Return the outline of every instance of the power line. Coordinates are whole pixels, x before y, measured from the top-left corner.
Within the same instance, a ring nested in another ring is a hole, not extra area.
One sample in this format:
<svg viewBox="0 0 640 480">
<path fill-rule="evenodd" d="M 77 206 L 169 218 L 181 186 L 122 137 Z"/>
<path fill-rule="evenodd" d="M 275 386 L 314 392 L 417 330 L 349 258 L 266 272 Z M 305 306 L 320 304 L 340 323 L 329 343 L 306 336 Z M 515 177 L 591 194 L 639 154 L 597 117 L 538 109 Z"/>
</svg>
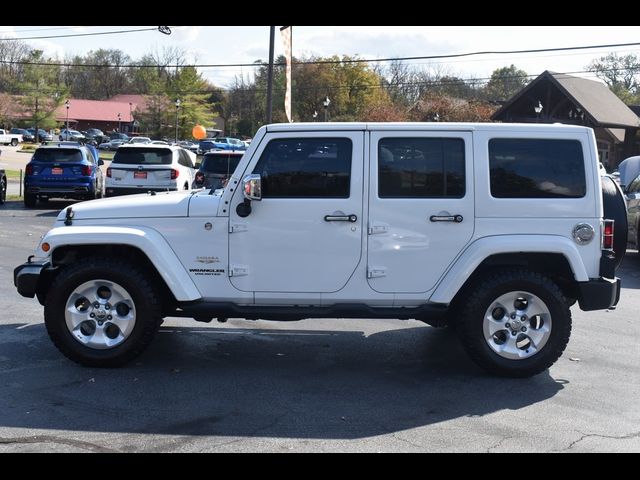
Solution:
<svg viewBox="0 0 640 480">
<path fill-rule="evenodd" d="M 370 59 L 352 58 L 337 60 L 322 60 L 294 61 L 293 65 L 313 65 L 336 64 L 365 63 L 378 63 L 396 61 L 426 60 L 441 59 L 486 55 L 500 55 L 534 53 L 568 51 L 636 46 L 640 46 L 640 42 L 592 45 L 535 49 L 492 51 L 481 51 L 441 55 L 436 55 L 401 57 L 394 57 Z M 119 68 L 170 68 L 193 67 L 212 68 L 235 67 L 258 67 L 267 66 L 266 62 L 257 61 L 252 63 L 205 64 L 172 64 L 164 65 L 128 64 L 119 66 Z M 46 66 L 51 65 L 63 67 L 76 67 L 103 68 L 107 65 L 98 64 L 42 62 L 16 61 L 0 60 L 0 64 L 31 65 Z M 68 35 L 54 37 L 31 37 L 35 38 L 56 38 L 72 36 L 80 36 L 109 34 L 156 30 L 157 27 L 144 29 Z M 274 65 L 282 66 L 286 64 L 277 61 Z M 18 40 L 30 39 L 25 37 Z"/>
<path fill-rule="evenodd" d="M 31 37 L 16 37 L 12 38 L 0 37 L 0 41 L 17 40 L 53 39 L 60 38 L 81 37 L 102 35 L 123 34 L 150 31 L 158 31 L 158 27 L 153 27 L 149 28 L 112 31 L 100 32 L 82 33 L 59 35 L 33 36 Z M 25 64 L 40 65 L 53 65 L 68 66 L 62 64 L 39 62 L 25 63 Z M 11 62 L 15 64 L 20 62 Z"/>
<path fill-rule="evenodd" d="M 67 30 L 74 27 L 64 26 L 66 27 L 58 27 L 44 28 L 32 29 L 10 30 L 1 30 L 0 33 L 18 33 L 35 32 L 48 31 Z"/>
</svg>

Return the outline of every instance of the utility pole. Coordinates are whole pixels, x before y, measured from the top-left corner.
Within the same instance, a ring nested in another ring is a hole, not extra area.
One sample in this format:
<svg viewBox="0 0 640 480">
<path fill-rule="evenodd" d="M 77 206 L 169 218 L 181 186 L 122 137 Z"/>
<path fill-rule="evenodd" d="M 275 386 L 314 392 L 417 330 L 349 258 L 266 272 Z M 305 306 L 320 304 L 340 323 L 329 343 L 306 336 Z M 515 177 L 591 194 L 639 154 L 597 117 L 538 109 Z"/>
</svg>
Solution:
<svg viewBox="0 0 640 480">
<path fill-rule="evenodd" d="M 39 142 L 39 132 L 38 111 L 38 91 L 36 91 L 35 106 L 35 143 L 38 144 Z"/>
<path fill-rule="evenodd" d="M 269 57 L 268 71 L 267 88 L 267 124 L 272 123 L 272 101 L 273 79 L 274 55 L 275 26 L 270 26 L 270 34 Z"/>
</svg>

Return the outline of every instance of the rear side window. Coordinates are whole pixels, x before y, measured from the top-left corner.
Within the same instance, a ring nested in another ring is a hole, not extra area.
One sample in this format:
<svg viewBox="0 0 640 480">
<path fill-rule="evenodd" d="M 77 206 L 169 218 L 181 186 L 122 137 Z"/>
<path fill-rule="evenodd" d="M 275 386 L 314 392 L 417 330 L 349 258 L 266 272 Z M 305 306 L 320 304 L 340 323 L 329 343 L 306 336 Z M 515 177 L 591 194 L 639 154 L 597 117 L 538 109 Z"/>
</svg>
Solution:
<svg viewBox="0 0 640 480">
<path fill-rule="evenodd" d="M 289 139 L 272 140 L 264 150 L 253 173 L 262 175 L 262 198 L 348 198 L 350 193 L 350 178 L 352 154 L 352 141 L 346 138 L 297 138 Z"/>
<path fill-rule="evenodd" d="M 534 139 L 490 139 L 489 144 L 490 184 L 492 196 L 498 198 L 580 198 L 586 195 L 586 185 L 584 159 L 581 143 L 576 140 Z"/>
<path fill-rule="evenodd" d="M 230 175 L 233 173 L 238 165 L 242 155 L 219 155 L 205 154 L 204 158 L 200 167 L 200 170 L 206 172 L 215 174 Z"/>
<path fill-rule="evenodd" d="M 71 162 L 83 162 L 82 152 L 77 149 L 61 149 L 37 149 L 32 157 L 32 161 L 49 163 L 48 162 L 54 163 Z"/>
<path fill-rule="evenodd" d="M 447 197 L 459 198 L 465 195 L 465 159 L 464 140 L 459 138 L 429 138 L 387 138 L 380 140 L 378 147 L 378 186 L 380 198 L 434 198 Z"/>
<path fill-rule="evenodd" d="M 170 165 L 172 162 L 172 157 L 173 153 L 170 149 L 148 148 L 121 148 L 117 150 L 112 163 L 117 164 L 153 165 Z"/>
</svg>

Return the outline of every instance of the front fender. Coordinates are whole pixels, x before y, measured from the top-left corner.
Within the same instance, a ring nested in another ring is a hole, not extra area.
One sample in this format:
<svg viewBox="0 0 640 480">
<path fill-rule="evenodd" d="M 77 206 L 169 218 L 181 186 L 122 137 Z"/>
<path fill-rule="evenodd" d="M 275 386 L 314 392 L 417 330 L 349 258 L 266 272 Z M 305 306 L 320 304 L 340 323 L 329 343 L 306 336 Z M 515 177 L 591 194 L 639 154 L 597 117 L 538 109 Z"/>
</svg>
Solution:
<svg viewBox="0 0 640 480">
<path fill-rule="evenodd" d="M 54 228 L 47 233 L 40 242 L 48 242 L 51 246 L 50 254 L 58 247 L 74 245 L 129 245 L 137 248 L 145 253 L 178 301 L 192 301 L 201 299 L 201 295 L 173 250 L 164 237 L 155 230 L 145 227 L 88 226 L 87 226 L 67 226 Z"/>
<path fill-rule="evenodd" d="M 576 245 L 566 237 L 554 235 L 505 235 L 498 236 L 484 237 L 470 244 L 458 258 L 447 272 L 430 298 L 429 302 L 449 304 L 466 281 L 486 258 L 496 254 L 507 253 L 555 253 L 562 254 L 567 260 L 577 282 L 585 282 L 590 280 Z"/>
</svg>

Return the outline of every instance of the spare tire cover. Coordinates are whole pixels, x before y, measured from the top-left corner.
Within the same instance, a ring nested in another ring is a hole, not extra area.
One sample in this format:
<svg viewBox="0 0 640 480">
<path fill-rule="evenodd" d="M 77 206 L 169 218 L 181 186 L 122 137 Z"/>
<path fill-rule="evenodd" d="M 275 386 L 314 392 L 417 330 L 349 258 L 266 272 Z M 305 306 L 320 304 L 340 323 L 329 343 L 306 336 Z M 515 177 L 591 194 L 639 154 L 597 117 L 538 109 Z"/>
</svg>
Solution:
<svg viewBox="0 0 640 480">
<path fill-rule="evenodd" d="M 610 176 L 601 176 L 603 201 L 604 219 L 614 220 L 614 252 L 616 260 L 616 268 L 618 268 L 626 252 L 628 232 L 627 209 L 624 195 L 617 183 Z"/>
</svg>

